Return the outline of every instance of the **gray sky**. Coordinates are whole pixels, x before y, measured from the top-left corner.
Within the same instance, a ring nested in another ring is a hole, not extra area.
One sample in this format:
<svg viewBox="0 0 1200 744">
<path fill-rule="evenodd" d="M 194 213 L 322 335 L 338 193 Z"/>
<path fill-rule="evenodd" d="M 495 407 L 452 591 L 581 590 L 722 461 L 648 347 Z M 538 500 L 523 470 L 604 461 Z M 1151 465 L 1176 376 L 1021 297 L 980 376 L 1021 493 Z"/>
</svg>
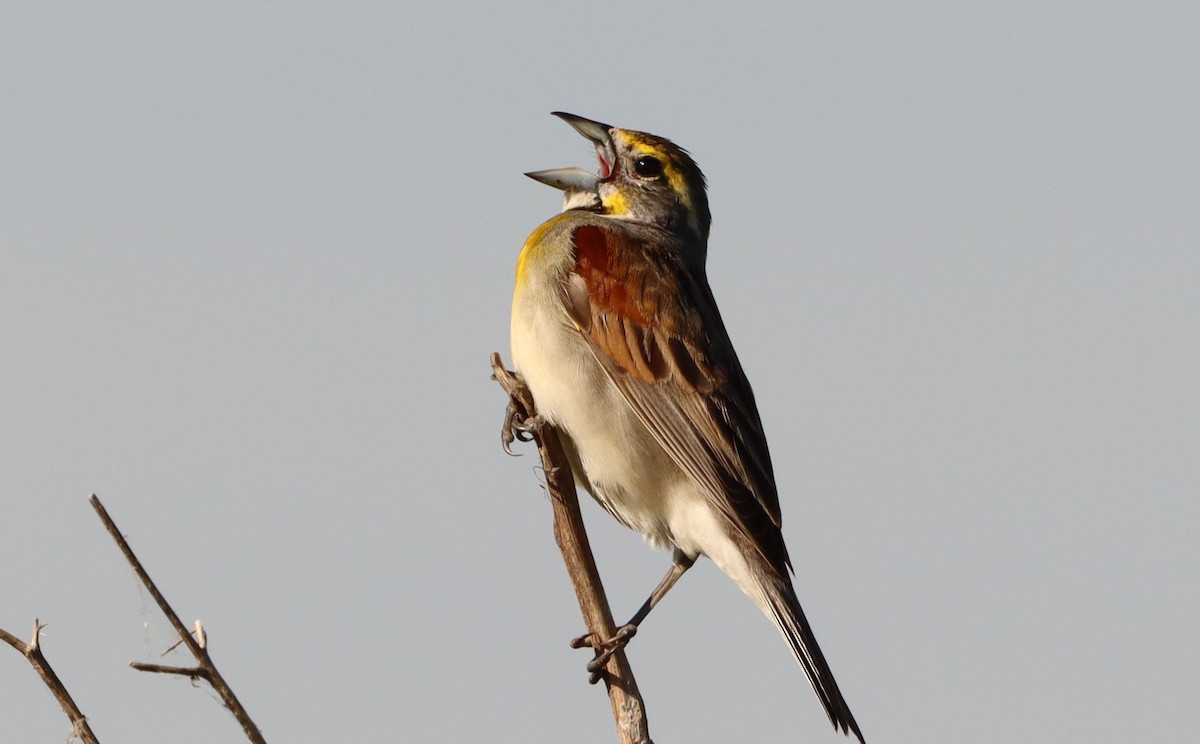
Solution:
<svg viewBox="0 0 1200 744">
<path fill-rule="evenodd" d="M 588 144 L 547 112 L 558 109 L 670 137 L 691 151 L 711 181 L 710 279 L 760 404 L 774 456 L 801 599 L 869 743 L 1186 741 L 1199 727 L 1200 332 L 1200 7 L 1195 3 L 858 3 L 839 0 L 786 7 L 538 3 L 404 8 L 394 4 L 9 4 L 0 34 L 0 627 L 27 636 L 34 615 L 47 623 L 44 648 L 104 742 L 239 742 L 241 731 L 205 689 L 127 669 L 129 660 L 154 660 L 171 635 L 85 502 L 96 491 L 179 612 L 205 621 L 214 658 L 271 741 L 612 741 L 604 693 L 586 684 L 586 654 L 566 647 L 582 624 L 554 543 L 532 453 L 511 460 L 498 447 L 504 396 L 488 378 L 487 353 L 505 351 L 514 258 L 528 233 L 558 209 L 560 195 L 521 176 L 525 170 L 594 163 Z M 733 584 L 705 562 L 653 614 L 629 649 L 657 742 L 839 742 L 782 641 Z M 24 659 L 0 647 L 0 738 L 14 742 L 62 742 L 68 724 Z M 631 614 L 668 564 L 588 502 L 584 507 L 617 616 Z"/>
</svg>

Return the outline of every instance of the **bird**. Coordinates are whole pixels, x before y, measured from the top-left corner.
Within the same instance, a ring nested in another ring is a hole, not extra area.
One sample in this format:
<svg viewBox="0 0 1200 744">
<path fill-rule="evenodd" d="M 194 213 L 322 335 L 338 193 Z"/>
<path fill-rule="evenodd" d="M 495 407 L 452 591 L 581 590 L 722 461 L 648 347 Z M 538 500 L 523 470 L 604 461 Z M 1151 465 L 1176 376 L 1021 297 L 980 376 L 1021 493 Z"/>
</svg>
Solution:
<svg viewBox="0 0 1200 744">
<path fill-rule="evenodd" d="M 599 645 L 607 654 L 630 639 L 647 614 L 701 555 L 710 558 L 767 616 L 783 636 L 836 729 L 866 743 L 803 613 L 793 584 L 791 560 L 781 532 L 780 504 L 767 442 L 752 390 L 724 325 L 707 278 L 706 261 L 711 219 L 705 176 L 687 151 L 660 135 L 615 127 L 565 112 L 553 112 L 594 145 L 599 165 L 597 173 L 574 167 L 529 172 L 525 175 L 565 192 L 565 209 L 534 229 L 518 254 L 510 331 L 512 365 L 533 395 L 539 416 L 557 431 L 577 483 L 620 523 L 641 533 L 652 546 L 673 551 L 670 570 L 632 620 Z"/>
</svg>

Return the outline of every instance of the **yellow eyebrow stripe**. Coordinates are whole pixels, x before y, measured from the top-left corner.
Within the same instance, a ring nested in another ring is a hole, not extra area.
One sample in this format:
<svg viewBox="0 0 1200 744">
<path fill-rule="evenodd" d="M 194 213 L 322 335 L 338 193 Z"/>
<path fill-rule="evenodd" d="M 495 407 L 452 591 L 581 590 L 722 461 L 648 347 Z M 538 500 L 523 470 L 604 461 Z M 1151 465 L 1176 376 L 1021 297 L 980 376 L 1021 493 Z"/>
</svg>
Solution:
<svg viewBox="0 0 1200 744">
<path fill-rule="evenodd" d="M 664 166 L 664 173 L 672 190 L 679 196 L 689 212 L 693 210 L 694 206 L 687 181 L 669 154 L 654 144 L 643 139 L 635 132 L 627 130 L 616 130 L 615 134 L 624 141 L 626 145 L 640 155 L 650 155 L 660 160 Z M 622 204 L 625 208 L 618 212 L 613 208 L 614 213 L 622 213 L 628 210 L 622 199 Z"/>
</svg>

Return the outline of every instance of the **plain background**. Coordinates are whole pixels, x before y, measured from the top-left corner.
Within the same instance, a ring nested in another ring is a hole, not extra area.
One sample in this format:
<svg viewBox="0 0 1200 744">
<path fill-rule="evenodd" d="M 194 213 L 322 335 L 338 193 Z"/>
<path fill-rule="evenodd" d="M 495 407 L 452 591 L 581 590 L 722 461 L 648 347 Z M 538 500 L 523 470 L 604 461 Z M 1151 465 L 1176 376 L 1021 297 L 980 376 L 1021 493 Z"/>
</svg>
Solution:
<svg viewBox="0 0 1200 744">
<path fill-rule="evenodd" d="M 595 163 L 588 143 L 547 113 L 558 109 L 670 137 L 691 151 L 711 180 L 710 280 L 759 401 L 774 456 L 801 598 L 868 742 L 1107 742 L 1191 740 L 1200 726 L 1200 539 L 1200 6 L 1193 2 L 862 3 L 839 0 L 793 4 L 595 3 L 8 3 L 0 39 L 0 626 L 26 638 L 35 615 L 47 624 L 43 647 L 104 742 L 241 742 L 240 730 L 206 689 L 127 669 L 129 660 L 155 660 L 172 637 L 86 503 L 97 492 L 182 616 L 204 619 L 213 656 L 271 742 L 613 740 L 604 692 L 585 683 L 586 653 L 567 648 L 581 621 L 556 549 L 533 455 L 504 457 L 498 437 L 505 397 L 489 378 L 488 353 L 505 351 L 514 258 L 528 233 L 558 209 L 560 195 L 520 175 L 526 170 Z M 806 682 L 767 620 L 706 562 L 654 613 L 630 649 L 657 742 L 838 742 Z M 668 559 L 584 504 L 616 615 L 629 615 L 665 570 Z M 68 724 L 23 658 L 0 647 L 0 740 L 60 743 Z"/>
</svg>

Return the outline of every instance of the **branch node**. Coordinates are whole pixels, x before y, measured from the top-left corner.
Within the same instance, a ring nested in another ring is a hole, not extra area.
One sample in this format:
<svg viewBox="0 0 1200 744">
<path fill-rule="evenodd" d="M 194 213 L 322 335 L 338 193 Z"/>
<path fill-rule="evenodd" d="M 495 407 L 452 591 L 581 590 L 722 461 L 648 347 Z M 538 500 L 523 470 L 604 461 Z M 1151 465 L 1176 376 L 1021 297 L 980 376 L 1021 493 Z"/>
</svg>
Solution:
<svg viewBox="0 0 1200 744">
<path fill-rule="evenodd" d="M 39 622 L 39 619 L 35 617 L 33 623 L 33 630 L 29 647 L 30 651 L 38 650 L 40 646 L 40 640 L 41 632 L 45 626 Z"/>
</svg>

